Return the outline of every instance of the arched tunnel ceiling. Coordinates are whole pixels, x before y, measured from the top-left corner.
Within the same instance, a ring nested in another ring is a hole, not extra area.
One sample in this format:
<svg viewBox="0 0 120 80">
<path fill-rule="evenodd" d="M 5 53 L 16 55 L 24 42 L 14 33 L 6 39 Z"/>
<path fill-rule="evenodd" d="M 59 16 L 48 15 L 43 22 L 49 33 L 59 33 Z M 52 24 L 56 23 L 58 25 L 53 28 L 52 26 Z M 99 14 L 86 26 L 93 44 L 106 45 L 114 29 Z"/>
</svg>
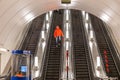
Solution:
<svg viewBox="0 0 120 80">
<path fill-rule="evenodd" d="M 10 49 L 14 49 L 17 45 L 18 42 L 22 35 L 22 33 L 29 23 L 32 20 L 36 17 L 42 14 L 51 10 L 58 9 L 67 9 L 65 8 L 74 9 L 83 10 L 87 12 L 91 13 L 95 15 L 101 19 L 106 23 L 107 23 L 112 30 L 112 31 L 116 37 L 115 37 L 118 43 L 120 44 L 120 27 L 119 29 L 120 21 L 120 8 L 119 10 L 120 4 L 120 0 L 71 0 L 71 4 L 67 5 L 69 6 L 67 8 L 66 5 L 61 4 L 61 0 L 0 0 L 0 46 L 6 47 L 6 48 Z"/>
</svg>

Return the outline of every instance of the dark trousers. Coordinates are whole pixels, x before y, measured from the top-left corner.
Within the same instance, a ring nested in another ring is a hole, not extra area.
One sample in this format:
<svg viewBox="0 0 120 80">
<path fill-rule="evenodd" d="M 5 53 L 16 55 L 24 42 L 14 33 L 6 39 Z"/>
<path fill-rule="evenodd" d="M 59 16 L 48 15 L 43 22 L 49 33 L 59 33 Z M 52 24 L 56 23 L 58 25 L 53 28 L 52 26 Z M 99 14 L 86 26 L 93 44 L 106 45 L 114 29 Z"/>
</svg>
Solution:
<svg viewBox="0 0 120 80">
<path fill-rule="evenodd" d="M 61 36 L 57 36 L 59 37 L 56 37 L 56 43 L 57 45 L 60 41 L 61 43 Z"/>
</svg>

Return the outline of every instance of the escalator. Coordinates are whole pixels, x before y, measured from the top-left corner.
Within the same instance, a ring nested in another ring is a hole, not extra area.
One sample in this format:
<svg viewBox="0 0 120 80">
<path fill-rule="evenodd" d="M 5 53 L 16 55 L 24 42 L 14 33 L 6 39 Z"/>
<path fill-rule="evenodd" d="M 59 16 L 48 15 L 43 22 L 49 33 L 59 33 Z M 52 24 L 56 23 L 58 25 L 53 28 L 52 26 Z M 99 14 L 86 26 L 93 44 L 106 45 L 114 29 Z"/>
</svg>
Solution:
<svg viewBox="0 0 120 80">
<path fill-rule="evenodd" d="M 105 69 L 106 69 L 107 76 L 112 77 L 119 77 L 120 80 L 120 73 L 119 75 L 120 68 L 120 64 L 119 66 L 120 62 L 116 54 L 115 48 L 113 47 L 110 37 L 109 37 L 106 29 L 102 21 L 96 17 L 92 15 L 90 15 L 91 20 L 93 28 L 93 29 L 95 32 L 95 34 L 98 46 L 100 53 L 101 54 Z M 106 54 L 107 56 L 106 58 L 104 52 L 105 51 L 108 53 Z M 107 62 L 106 60 L 107 58 Z"/>
<path fill-rule="evenodd" d="M 38 17 L 33 20 L 27 35 L 25 39 L 21 48 L 21 50 L 30 50 L 33 56 L 32 58 L 34 58 L 34 54 L 35 56 L 36 54 L 35 55 L 37 47 L 39 41 L 40 33 L 41 32 L 44 21 L 45 14 L 42 15 Z M 22 58 L 18 60 L 20 60 L 18 65 L 26 65 L 26 62 L 24 61 L 26 61 L 24 57 L 19 57 Z M 32 63 L 33 65 L 33 62 Z"/>
<path fill-rule="evenodd" d="M 36 52 L 35 52 L 37 48 L 37 46 L 39 39 L 40 33 L 42 28 L 45 15 L 45 14 L 42 15 L 33 20 L 31 25 L 26 36 L 25 35 L 25 39 L 24 39 L 22 44 L 20 45 L 23 45 L 19 48 L 22 50 L 30 50 L 34 56 Z M 19 67 L 23 65 L 26 65 L 26 58 L 25 58 L 21 56 L 19 56 L 20 60 L 19 58 L 18 65 Z M 11 67 L 9 73 L 6 77 L 5 80 L 10 80 L 11 76 L 11 72 L 10 74 L 11 70 Z"/>
<path fill-rule="evenodd" d="M 37 79 L 40 80 L 59 80 L 60 76 L 60 71 L 61 63 L 60 65 L 61 61 L 61 46 L 56 47 L 55 40 L 54 35 L 53 37 L 54 30 L 56 26 L 56 25 L 60 25 L 61 29 L 62 28 L 63 18 L 63 10 L 62 10 L 60 15 L 58 12 L 54 12 L 53 15 L 52 23 L 51 27 L 50 34 L 48 42 L 48 45 L 46 51 L 47 49 L 46 54 L 43 70 L 42 77 L 41 79 Z"/>
<path fill-rule="evenodd" d="M 39 39 L 41 30 L 43 25 L 45 14 L 42 15 L 33 20 L 27 35 L 25 39 L 21 49 L 24 50 L 30 50 L 32 53 L 33 54 L 35 55 L 35 51 L 36 51 Z"/>
<path fill-rule="evenodd" d="M 93 77 L 93 76 L 90 59 L 89 54 L 87 41 L 85 36 L 85 32 L 83 23 L 82 16 L 81 12 L 76 10 L 72 10 L 71 13 L 72 19 L 71 23 L 72 21 L 72 29 L 73 43 L 72 41 L 73 45 L 73 50 L 74 60 L 74 64 L 75 72 L 76 80 L 94 80 Z"/>
</svg>

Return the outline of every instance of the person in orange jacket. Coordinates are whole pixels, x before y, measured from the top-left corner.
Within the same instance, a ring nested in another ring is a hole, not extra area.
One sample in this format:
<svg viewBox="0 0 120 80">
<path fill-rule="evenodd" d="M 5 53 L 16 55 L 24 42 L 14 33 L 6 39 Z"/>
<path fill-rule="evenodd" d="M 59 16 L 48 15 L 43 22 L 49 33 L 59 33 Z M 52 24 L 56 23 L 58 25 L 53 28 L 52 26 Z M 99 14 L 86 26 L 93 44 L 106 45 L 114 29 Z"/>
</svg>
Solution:
<svg viewBox="0 0 120 80">
<path fill-rule="evenodd" d="M 17 72 L 15 76 L 18 77 L 24 77 L 24 76 L 20 70 L 19 72 Z"/>
<path fill-rule="evenodd" d="M 59 46 L 61 41 L 61 37 L 63 37 L 64 36 L 62 31 L 58 25 L 57 25 L 55 30 L 54 31 L 54 37 L 56 40 L 56 48 L 58 44 Z"/>
</svg>

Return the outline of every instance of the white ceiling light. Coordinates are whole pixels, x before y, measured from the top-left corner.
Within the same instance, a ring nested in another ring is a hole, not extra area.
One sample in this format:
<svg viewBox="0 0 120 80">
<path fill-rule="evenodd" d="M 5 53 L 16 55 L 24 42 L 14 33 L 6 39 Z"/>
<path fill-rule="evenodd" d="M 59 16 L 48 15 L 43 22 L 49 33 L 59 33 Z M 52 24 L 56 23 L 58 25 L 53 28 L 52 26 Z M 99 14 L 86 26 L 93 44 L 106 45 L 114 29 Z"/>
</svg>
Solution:
<svg viewBox="0 0 120 80">
<path fill-rule="evenodd" d="M 66 31 L 66 38 L 69 38 L 69 31 Z"/>
<path fill-rule="evenodd" d="M 87 12 L 86 15 L 86 20 L 88 20 L 89 16 Z"/>
<path fill-rule="evenodd" d="M 30 13 L 25 16 L 26 21 L 32 21 L 30 20 L 34 19 L 34 15 Z"/>
<path fill-rule="evenodd" d="M 67 21 L 66 26 L 66 30 L 69 30 L 69 23 Z"/>
<path fill-rule="evenodd" d="M 88 32 L 88 23 L 86 21 L 85 26 Z"/>
<path fill-rule="evenodd" d="M 82 11 L 82 15 L 85 16 L 85 11 Z"/>
<path fill-rule="evenodd" d="M 50 24 L 48 23 L 46 23 L 46 29 L 48 30 L 50 26 Z"/>
<path fill-rule="evenodd" d="M 66 13 L 66 20 L 69 20 L 69 10 L 67 8 Z"/>
<path fill-rule="evenodd" d="M 52 15 L 52 11 L 49 11 L 50 17 Z"/>
<path fill-rule="evenodd" d="M 5 52 L 9 52 L 9 50 L 5 48 L 0 48 L 0 51 Z"/>
<path fill-rule="evenodd" d="M 47 12 L 46 17 L 47 22 L 49 19 L 49 15 L 48 17 L 49 14 Z"/>
<path fill-rule="evenodd" d="M 91 29 L 90 34 L 90 38 L 93 38 L 93 31 Z"/>
<path fill-rule="evenodd" d="M 38 66 L 38 57 L 36 56 L 34 61 L 34 65 L 37 66 Z"/>
<path fill-rule="evenodd" d="M 103 13 L 100 17 L 103 21 L 107 22 L 111 19 L 110 18 L 108 15 L 104 14 Z"/>
</svg>

